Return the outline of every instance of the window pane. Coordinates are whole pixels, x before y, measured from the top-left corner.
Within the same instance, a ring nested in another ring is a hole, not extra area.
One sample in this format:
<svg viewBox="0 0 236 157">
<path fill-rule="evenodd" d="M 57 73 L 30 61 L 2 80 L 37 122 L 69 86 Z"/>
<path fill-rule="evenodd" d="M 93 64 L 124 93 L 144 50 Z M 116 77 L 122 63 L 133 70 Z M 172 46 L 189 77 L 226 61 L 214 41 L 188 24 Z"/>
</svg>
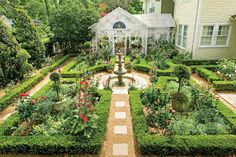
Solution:
<svg viewBox="0 0 236 157">
<path fill-rule="evenodd" d="M 218 36 L 219 35 L 224 35 L 228 36 L 229 30 L 229 26 L 225 25 L 221 25 L 223 26 L 219 26 Z"/>
<path fill-rule="evenodd" d="M 202 37 L 201 40 L 201 45 L 204 46 L 210 46 L 211 44 L 212 37 Z"/>
<path fill-rule="evenodd" d="M 185 49 L 187 45 L 187 37 L 183 37 L 183 45 L 182 45 Z"/>
<path fill-rule="evenodd" d="M 218 36 L 217 38 L 216 45 L 227 45 L 227 38 L 229 37 L 225 36 Z"/>
<path fill-rule="evenodd" d="M 181 42 L 182 34 L 182 25 L 179 25 L 178 35 L 178 39 L 177 43 L 180 47 L 181 46 Z"/>
<path fill-rule="evenodd" d="M 188 26 L 184 26 L 184 31 L 183 36 L 186 37 L 187 37 Z"/>
<path fill-rule="evenodd" d="M 206 36 L 212 36 L 213 34 L 213 32 L 214 26 L 203 26 L 203 31 L 202 35 L 204 36 L 208 35 Z"/>
</svg>

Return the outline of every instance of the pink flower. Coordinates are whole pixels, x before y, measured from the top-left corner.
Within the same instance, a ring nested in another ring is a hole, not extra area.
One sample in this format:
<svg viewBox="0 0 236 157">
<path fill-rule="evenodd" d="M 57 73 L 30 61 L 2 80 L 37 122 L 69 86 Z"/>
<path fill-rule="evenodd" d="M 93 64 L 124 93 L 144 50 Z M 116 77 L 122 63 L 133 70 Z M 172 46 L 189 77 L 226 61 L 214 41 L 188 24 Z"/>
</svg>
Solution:
<svg viewBox="0 0 236 157">
<path fill-rule="evenodd" d="M 92 108 L 92 105 L 88 105 L 87 108 L 90 109 Z"/>
<path fill-rule="evenodd" d="M 29 96 L 29 93 L 22 93 L 21 92 L 20 97 L 25 97 Z"/>
<path fill-rule="evenodd" d="M 34 99 L 31 103 L 31 105 L 34 105 L 35 103 Z"/>
<path fill-rule="evenodd" d="M 86 116 L 82 119 L 84 123 L 87 123 L 88 121 L 88 116 Z"/>
</svg>

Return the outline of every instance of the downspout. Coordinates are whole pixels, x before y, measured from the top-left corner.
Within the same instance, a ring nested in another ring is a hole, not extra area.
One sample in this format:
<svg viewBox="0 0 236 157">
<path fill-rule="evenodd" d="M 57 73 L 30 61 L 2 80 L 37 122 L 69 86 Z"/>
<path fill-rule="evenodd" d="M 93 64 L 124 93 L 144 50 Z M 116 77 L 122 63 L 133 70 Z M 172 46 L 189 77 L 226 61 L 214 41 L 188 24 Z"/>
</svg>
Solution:
<svg viewBox="0 0 236 157">
<path fill-rule="evenodd" d="M 192 45 L 191 54 L 192 59 L 196 50 L 197 44 L 196 46 L 198 37 L 199 30 L 198 30 L 200 22 L 201 8 L 202 0 L 198 0 L 197 4 L 197 8 L 195 20 L 194 32 Z"/>
</svg>

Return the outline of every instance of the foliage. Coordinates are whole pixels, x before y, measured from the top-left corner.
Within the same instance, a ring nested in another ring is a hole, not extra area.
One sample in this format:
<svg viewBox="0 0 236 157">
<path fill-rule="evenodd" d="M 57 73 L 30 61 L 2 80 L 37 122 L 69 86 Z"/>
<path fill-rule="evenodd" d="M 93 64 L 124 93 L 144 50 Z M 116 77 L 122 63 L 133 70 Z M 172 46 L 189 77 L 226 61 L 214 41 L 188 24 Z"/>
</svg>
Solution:
<svg viewBox="0 0 236 157">
<path fill-rule="evenodd" d="M 50 23 L 52 30 L 53 33 L 55 34 L 54 39 L 65 46 L 65 52 L 74 51 L 75 53 L 78 49 L 79 44 L 83 44 L 84 42 L 89 41 L 91 40 L 92 36 L 88 27 L 97 22 L 98 18 L 97 14 L 95 10 L 90 8 L 86 9 L 85 9 L 81 3 L 73 3 L 73 1 L 69 1 L 65 3 L 64 3 L 53 10 L 52 14 L 50 17 Z"/>
<path fill-rule="evenodd" d="M 60 101 L 61 100 L 60 91 L 61 93 L 60 82 L 60 74 L 55 72 L 50 75 L 50 79 L 54 82 L 53 87 L 53 89 L 57 92 L 57 96 L 56 101 Z"/>
<path fill-rule="evenodd" d="M 204 78 L 206 80 L 210 82 L 223 80 L 216 74 L 214 74 L 216 73 L 212 71 L 202 67 L 198 67 L 197 69 L 196 67 L 196 73 L 200 76 Z"/>
<path fill-rule="evenodd" d="M 142 153 L 148 155 L 152 154 L 153 155 L 164 155 L 164 156 L 168 155 L 197 154 L 204 154 L 208 155 L 217 154 L 221 156 L 230 153 L 234 153 L 236 150 L 236 143 L 235 145 L 236 135 L 200 135 L 178 136 L 162 136 L 152 135 L 148 132 L 148 128 L 146 118 L 143 112 L 143 108 L 142 103 L 140 97 L 140 91 L 130 91 L 130 99 L 132 116 L 132 120 L 136 138 L 139 146 Z M 218 106 L 219 111 L 223 114 L 226 119 L 230 121 L 234 119 L 229 117 L 235 117 L 235 113 L 229 109 L 222 103 Z M 235 121 L 233 124 L 231 125 L 236 125 Z M 186 125 L 189 123 L 187 122 L 184 124 Z"/>
<path fill-rule="evenodd" d="M 177 92 L 179 93 L 173 93 L 171 96 L 171 100 L 173 109 L 178 112 L 185 112 L 189 111 L 189 100 L 187 96 L 183 93 L 181 92 Z"/>
<path fill-rule="evenodd" d="M 67 55 L 57 60 L 55 63 L 48 67 L 42 70 L 41 69 L 41 73 L 25 81 L 20 85 L 16 87 L 13 89 L 0 99 L 0 111 L 1 111 L 8 105 L 13 102 L 14 99 L 19 97 L 19 94 L 23 92 L 27 92 L 29 90 L 45 77 L 45 75 L 49 72 L 54 70 L 60 65 L 66 61 L 68 59 L 69 55 Z"/>
<path fill-rule="evenodd" d="M 178 87 L 178 91 L 179 93 L 182 85 L 183 85 L 184 81 L 188 81 L 190 78 L 190 74 L 191 76 L 190 70 L 187 66 L 183 65 L 178 65 L 174 67 L 174 73 L 173 71 L 174 76 L 178 78 L 179 88 Z"/>
<path fill-rule="evenodd" d="M 27 15 L 25 11 L 17 9 L 16 10 L 13 21 L 14 22 L 16 39 L 20 44 L 22 48 L 23 48 L 28 51 L 31 57 L 29 61 L 35 66 L 37 67 L 41 67 L 45 60 L 45 47 L 43 43 L 39 37 L 39 35 L 33 23 L 31 18 Z"/>
<path fill-rule="evenodd" d="M 228 80 L 235 80 L 236 78 L 236 60 L 223 59 L 218 62 L 219 72 L 223 74 L 224 74 L 224 75 L 227 79 Z"/>
<path fill-rule="evenodd" d="M 216 91 L 235 91 L 236 89 L 236 81 L 213 81 L 213 86 Z"/>
<path fill-rule="evenodd" d="M 5 25 L 1 20 L 0 22 L 0 29 L 1 33 L 0 46 L 0 79 L 1 81 L 0 86 L 5 85 L 11 80 L 22 79 L 23 79 L 25 74 L 29 73 L 29 72 L 32 68 L 32 66 L 27 62 L 30 57 L 29 53 L 22 49 L 16 40 L 11 31 L 10 28 Z"/>
</svg>

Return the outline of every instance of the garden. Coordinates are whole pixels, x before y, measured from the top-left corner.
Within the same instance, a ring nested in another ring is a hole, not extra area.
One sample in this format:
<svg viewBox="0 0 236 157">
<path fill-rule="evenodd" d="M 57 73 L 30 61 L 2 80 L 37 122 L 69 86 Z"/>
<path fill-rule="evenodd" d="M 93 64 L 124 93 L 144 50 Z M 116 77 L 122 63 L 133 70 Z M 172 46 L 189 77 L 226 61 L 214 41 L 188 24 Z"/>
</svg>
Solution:
<svg viewBox="0 0 236 157">
<path fill-rule="evenodd" d="M 97 40 L 98 50 L 94 50 L 92 39 L 94 35 L 88 28 L 107 13 L 121 5 L 119 1 L 105 1 L 101 3 L 96 1 L 82 1 L 78 0 L 54 1 L 49 0 L 37 2 L 32 0 L 26 2 L 6 0 L 0 3 L 0 12 L 13 20 L 13 27 L 9 27 L 0 19 L 0 27 L 1 34 L 0 45 L 0 154 L 9 155 L 15 154 L 58 155 L 72 154 L 79 155 L 100 155 L 106 148 L 109 125 L 109 117 L 113 103 L 113 95 L 122 94 L 128 94 L 131 116 L 130 118 L 138 151 L 140 156 L 157 155 L 163 156 L 170 155 L 184 155 L 229 156 L 235 155 L 236 149 L 236 113 L 227 106 L 211 91 L 236 91 L 236 59 L 211 60 L 192 60 L 190 53 L 180 53 L 173 44 L 167 41 L 148 39 L 147 54 L 142 54 L 142 43 L 140 38 L 130 37 L 130 45 L 125 55 L 123 42 L 115 43 L 117 47 L 114 55 L 107 35 Z M 143 5 L 138 1 L 128 2 L 124 0 L 122 6 L 133 13 L 140 13 Z M 205 89 L 192 77 L 195 76 L 204 79 L 209 86 Z M 34 19 L 39 19 L 43 23 L 37 27 Z M 9 107 L 13 109 L 8 114 L 4 115 Z"/>
</svg>

